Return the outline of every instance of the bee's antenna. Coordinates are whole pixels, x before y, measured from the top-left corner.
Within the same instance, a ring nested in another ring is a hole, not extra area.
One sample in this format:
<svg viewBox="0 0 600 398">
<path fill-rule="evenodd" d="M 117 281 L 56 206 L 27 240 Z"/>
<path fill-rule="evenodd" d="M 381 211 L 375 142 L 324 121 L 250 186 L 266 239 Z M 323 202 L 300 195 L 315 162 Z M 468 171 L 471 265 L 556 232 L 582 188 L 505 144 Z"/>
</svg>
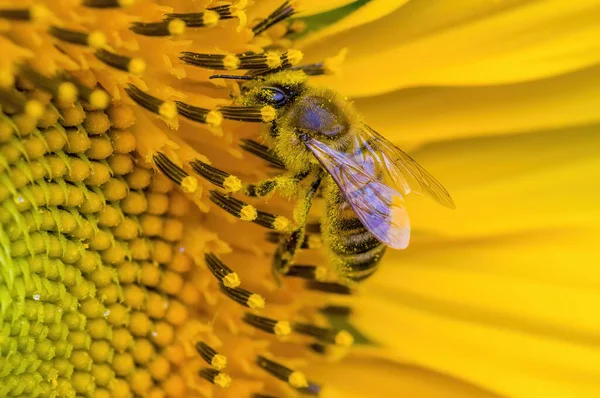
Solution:
<svg viewBox="0 0 600 398">
<path fill-rule="evenodd" d="M 253 76 L 241 75 L 212 75 L 208 78 L 211 79 L 220 78 L 224 79 L 243 80 L 257 80 L 257 77 Z"/>
</svg>

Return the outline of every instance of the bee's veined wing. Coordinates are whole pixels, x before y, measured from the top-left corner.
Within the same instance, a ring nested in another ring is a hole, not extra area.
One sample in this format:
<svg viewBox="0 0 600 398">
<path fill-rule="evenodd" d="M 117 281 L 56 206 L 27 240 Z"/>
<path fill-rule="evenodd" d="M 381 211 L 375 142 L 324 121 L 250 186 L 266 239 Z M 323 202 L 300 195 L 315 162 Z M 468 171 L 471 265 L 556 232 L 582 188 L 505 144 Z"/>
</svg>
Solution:
<svg viewBox="0 0 600 398">
<path fill-rule="evenodd" d="M 407 247 L 410 237 L 410 224 L 408 215 L 402 204 L 403 198 L 402 194 L 377 180 L 375 176 L 370 174 L 353 161 L 349 154 L 339 152 L 314 139 L 307 137 L 304 142 L 324 168 L 329 172 L 362 223 L 380 242 L 397 249 L 403 249 Z"/>
<path fill-rule="evenodd" d="M 428 194 L 441 204 L 450 208 L 455 208 L 455 203 L 445 188 L 430 174 L 412 158 L 367 125 L 363 125 L 362 129 L 353 135 L 352 151 L 361 158 L 360 162 L 367 164 L 373 163 L 378 164 L 380 169 L 386 175 L 381 177 L 384 181 L 389 179 L 389 185 L 397 189 L 404 195 L 413 192 L 424 194 Z"/>
</svg>

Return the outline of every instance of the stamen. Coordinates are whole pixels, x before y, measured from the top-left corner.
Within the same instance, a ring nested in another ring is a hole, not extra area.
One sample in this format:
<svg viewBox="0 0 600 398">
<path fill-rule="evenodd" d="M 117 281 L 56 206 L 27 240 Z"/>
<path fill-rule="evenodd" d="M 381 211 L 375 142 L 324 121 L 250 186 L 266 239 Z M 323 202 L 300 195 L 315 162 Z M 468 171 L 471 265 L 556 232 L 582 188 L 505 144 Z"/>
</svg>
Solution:
<svg viewBox="0 0 600 398">
<path fill-rule="evenodd" d="M 257 210 L 253 206 L 234 198 L 230 197 L 215 190 L 209 192 L 211 201 L 232 215 L 245 221 L 250 221 L 269 229 L 277 229 L 283 224 L 289 225 L 289 219 L 286 223 L 284 217 L 275 215 Z"/>
<path fill-rule="evenodd" d="M 197 180 L 186 172 L 172 161 L 171 159 L 161 152 L 158 152 L 153 155 L 153 160 L 158 169 L 173 182 L 182 187 L 183 191 L 189 193 L 194 193 L 197 189 Z"/>
<path fill-rule="evenodd" d="M 208 77 L 210 78 L 208 79 L 213 79 L 220 78 L 224 79 L 241 80 L 256 80 L 256 78 L 252 76 L 242 75 L 212 75 Z"/>
<path fill-rule="evenodd" d="M 130 6 L 134 4 L 135 0 L 83 0 L 81 4 L 88 7 L 99 8 L 112 8 L 125 7 Z"/>
<path fill-rule="evenodd" d="M 221 19 L 225 20 L 226 19 L 231 19 L 235 17 L 232 12 L 232 6 L 230 5 L 224 5 L 220 6 L 217 6 L 206 9 L 217 13 Z"/>
<path fill-rule="evenodd" d="M 28 8 L 18 9 L 0 9 L 0 18 L 3 18 L 11 20 L 26 21 L 42 21 L 47 20 L 51 13 L 45 6 L 41 5 L 33 5 Z"/>
<path fill-rule="evenodd" d="M 202 341 L 196 342 L 196 349 L 203 359 L 210 365 L 215 369 L 219 371 L 223 370 L 227 364 L 227 358 Z"/>
<path fill-rule="evenodd" d="M 272 319 L 255 315 L 254 314 L 246 313 L 243 318 L 243 321 L 252 326 L 271 334 L 282 337 L 290 334 L 292 330 L 288 321 L 279 321 Z"/>
<path fill-rule="evenodd" d="M 231 299 L 244 306 L 253 309 L 263 309 L 265 305 L 265 301 L 263 297 L 257 294 L 238 287 L 236 288 L 228 288 L 223 285 L 220 285 L 221 291 Z"/>
<path fill-rule="evenodd" d="M 110 97 L 106 91 L 99 89 L 93 89 L 86 86 L 77 80 L 73 78 L 63 74 L 64 79 L 69 81 L 75 85 L 79 93 L 80 97 L 84 99 L 89 102 L 92 107 L 99 110 L 106 109 L 110 103 Z"/>
<path fill-rule="evenodd" d="M 239 191 L 242 186 L 241 181 L 236 177 L 226 172 L 213 167 L 196 159 L 190 162 L 190 164 L 194 171 L 212 184 L 224 189 L 226 193 L 233 193 Z"/>
<path fill-rule="evenodd" d="M 284 70 L 293 66 L 297 64 L 302 60 L 304 55 L 300 50 L 291 49 L 284 53 L 281 58 L 282 62 L 281 66 L 273 69 L 269 69 L 267 68 L 251 70 L 247 74 L 255 78 L 266 75 L 275 73 Z"/>
<path fill-rule="evenodd" d="M 185 63 L 199 67 L 217 70 L 235 70 L 239 68 L 241 64 L 240 60 L 236 55 L 230 54 L 226 55 L 222 54 L 205 54 L 190 52 L 181 52 L 179 58 Z"/>
<path fill-rule="evenodd" d="M 258 35 L 271 27 L 279 22 L 290 17 L 296 13 L 294 9 L 291 5 L 289 0 L 287 0 L 278 8 L 265 19 L 259 23 L 259 24 L 252 28 L 254 35 Z"/>
<path fill-rule="evenodd" d="M 212 253 L 205 253 L 205 261 L 209 269 L 215 276 L 225 287 L 233 289 L 238 287 L 241 283 L 239 276 L 228 267 L 221 261 Z"/>
<path fill-rule="evenodd" d="M 0 89 L 0 104 L 9 108 L 13 108 L 18 113 L 24 113 L 35 119 L 39 119 L 42 115 L 44 111 L 44 107 L 43 104 L 36 100 L 28 100 L 18 90 L 10 90 Z"/>
<path fill-rule="evenodd" d="M 227 119 L 245 122 L 255 122 L 266 123 L 274 120 L 277 114 L 276 110 L 270 106 L 255 107 L 233 106 L 222 106 L 217 109 L 222 113 L 224 118 Z"/>
<path fill-rule="evenodd" d="M 351 289 L 347 286 L 338 283 L 332 282 L 309 281 L 307 284 L 307 289 L 312 290 L 335 294 L 345 295 L 349 295 L 352 293 Z"/>
<path fill-rule="evenodd" d="M 240 147 L 244 150 L 253 154 L 265 160 L 275 167 L 281 169 L 285 169 L 285 165 L 283 163 L 268 147 L 250 139 L 241 139 Z"/>
<path fill-rule="evenodd" d="M 243 9 L 246 5 L 247 1 L 241 1 L 237 3 L 230 5 L 225 5 L 208 8 L 207 10 L 215 12 L 218 14 L 219 18 L 224 20 L 228 19 L 237 18 L 239 22 L 237 29 L 238 33 L 246 25 L 247 21 L 247 17 Z"/>
<path fill-rule="evenodd" d="M 165 15 L 165 20 L 179 19 L 183 21 L 187 27 L 192 27 L 196 28 L 201 27 L 211 27 L 216 25 L 220 18 L 220 14 L 210 9 L 204 12 L 194 13 L 170 13 Z"/>
<path fill-rule="evenodd" d="M 231 377 L 224 373 L 222 373 L 215 369 L 207 368 L 199 371 L 199 375 L 203 378 L 216 385 L 222 388 L 226 388 L 230 386 L 231 382 Z"/>
<path fill-rule="evenodd" d="M 180 35 L 185 32 L 186 23 L 180 19 L 175 18 L 159 22 L 152 22 L 148 23 L 134 22 L 130 28 L 134 33 L 146 36 L 161 36 Z"/>
<path fill-rule="evenodd" d="M 215 54 L 206 54 L 190 52 L 181 52 L 180 59 L 185 63 L 199 67 L 217 70 L 234 70 L 238 69 L 251 70 L 256 69 L 260 70 L 277 68 L 286 63 L 290 64 L 290 58 L 294 63 L 298 57 L 298 50 L 291 50 L 281 55 L 271 52 L 266 52 L 261 54 L 247 53 L 231 55 Z"/>
<path fill-rule="evenodd" d="M 12 20 L 28 21 L 31 20 L 31 13 L 29 8 L 24 8 L 20 9 L 0 9 L 0 18 Z"/>
<path fill-rule="evenodd" d="M 51 26 L 49 29 L 49 33 L 58 39 L 74 44 L 84 45 L 99 49 L 106 45 L 106 36 L 101 31 L 94 31 L 89 33 L 85 32 L 66 29 L 55 26 Z"/>
<path fill-rule="evenodd" d="M 350 315 L 352 311 L 350 307 L 344 306 L 329 305 L 323 307 L 318 310 L 321 312 L 327 315 L 332 315 L 345 316 Z"/>
<path fill-rule="evenodd" d="M 146 68 L 146 65 L 143 59 L 139 58 L 133 58 L 128 56 L 120 55 L 116 54 L 104 49 L 100 49 L 94 53 L 97 58 L 108 65 L 120 70 L 130 73 L 134 75 L 139 76 L 143 74 Z"/>
<path fill-rule="evenodd" d="M 222 119 L 222 115 L 218 111 L 206 109 L 206 108 L 197 107 L 184 103 L 180 101 L 175 101 L 176 107 L 178 112 L 185 117 L 191 120 L 202 123 L 207 124 L 214 126 L 220 126 Z"/>
<path fill-rule="evenodd" d="M 306 75 L 311 76 L 317 76 L 326 74 L 327 72 L 324 67 L 323 61 L 318 63 L 315 63 L 311 64 L 303 65 L 292 68 L 294 70 L 302 70 Z"/>
<path fill-rule="evenodd" d="M 288 68 L 292 66 L 297 65 L 302 60 L 304 55 L 303 54 L 300 50 L 290 49 L 282 55 L 282 63 L 281 67 L 284 68 Z"/>
<path fill-rule="evenodd" d="M 307 346 L 316 353 L 323 355 L 326 355 L 328 350 L 328 347 L 325 345 L 318 343 L 313 343 Z"/>
<path fill-rule="evenodd" d="M 293 324 L 293 329 L 295 332 L 313 337 L 324 343 L 333 344 L 344 347 L 348 347 L 352 345 L 353 341 L 353 338 L 351 334 L 344 330 L 338 330 L 330 328 L 325 328 L 306 323 L 297 323 L 299 322 Z"/>
<path fill-rule="evenodd" d="M 268 359 L 262 356 L 257 356 L 256 361 L 259 366 L 277 378 L 288 383 L 293 387 L 298 389 L 303 388 L 309 387 L 309 384 L 304 374 L 298 371 L 295 371 L 282 365 L 278 363 Z"/>
<path fill-rule="evenodd" d="M 59 102 L 72 103 L 78 98 L 78 91 L 76 86 L 72 83 L 68 81 L 63 81 L 59 79 L 53 79 L 45 76 L 36 71 L 29 65 L 22 65 L 19 70 L 22 77 L 30 81 L 39 88 L 52 94 Z"/>
<path fill-rule="evenodd" d="M 160 115 L 168 119 L 174 119 L 177 115 L 177 108 L 175 103 L 171 101 L 164 101 L 144 92 L 132 84 L 130 84 L 125 89 L 128 95 L 139 105 L 152 112 Z"/>
</svg>

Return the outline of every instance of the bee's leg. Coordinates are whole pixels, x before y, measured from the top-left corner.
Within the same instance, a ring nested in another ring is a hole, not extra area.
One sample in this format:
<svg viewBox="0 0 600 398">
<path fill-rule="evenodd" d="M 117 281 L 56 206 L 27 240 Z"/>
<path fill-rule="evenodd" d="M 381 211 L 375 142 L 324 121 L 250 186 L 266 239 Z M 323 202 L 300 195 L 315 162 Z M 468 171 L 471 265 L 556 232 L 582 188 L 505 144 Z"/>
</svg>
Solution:
<svg viewBox="0 0 600 398">
<path fill-rule="evenodd" d="M 281 236 L 278 247 L 275 253 L 272 267 L 274 276 L 279 280 L 278 276 L 286 273 L 290 270 L 290 266 L 294 258 L 296 252 L 303 244 L 305 236 L 306 220 L 316 192 L 321 182 L 320 175 L 310 186 L 303 200 L 297 206 L 294 210 L 296 221 L 298 227 L 287 236 Z"/>
<path fill-rule="evenodd" d="M 256 184 L 246 184 L 244 192 L 248 197 L 262 197 L 271 193 L 278 188 L 284 192 L 290 194 L 294 192 L 299 182 L 303 180 L 310 172 L 304 172 L 291 176 L 284 175 L 262 181 Z"/>
<path fill-rule="evenodd" d="M 321 237 L 319 233 L 310 233 L 307 227 L 305 230 L 304 238 L 299 248 L 302 249 L 317 249 L 322 247 L 322 241 Z M 275 243 L 279 243 L 283 237 L 283 233 L 276 231 L 270 231 L 265 235 L 268 242 Z"/>
</svg>

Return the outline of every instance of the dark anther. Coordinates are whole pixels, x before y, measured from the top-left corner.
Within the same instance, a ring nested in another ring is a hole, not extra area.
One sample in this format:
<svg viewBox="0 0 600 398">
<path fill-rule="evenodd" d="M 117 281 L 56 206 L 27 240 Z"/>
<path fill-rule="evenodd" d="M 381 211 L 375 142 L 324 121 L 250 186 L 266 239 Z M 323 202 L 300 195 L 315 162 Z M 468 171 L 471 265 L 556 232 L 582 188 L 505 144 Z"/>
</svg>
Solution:
<svg viewBox="0 0 600 398">
<path fill-rule="evenodd" d="M 291 5 L 289 0 L 286 1 L 266 18 L 254 27 L 252 28 L 253 34 L 257 35 L 263 32 L 279 22 L 290 17 L 295 14 L 296 11 L 294 9 Z"/>
</svg>

